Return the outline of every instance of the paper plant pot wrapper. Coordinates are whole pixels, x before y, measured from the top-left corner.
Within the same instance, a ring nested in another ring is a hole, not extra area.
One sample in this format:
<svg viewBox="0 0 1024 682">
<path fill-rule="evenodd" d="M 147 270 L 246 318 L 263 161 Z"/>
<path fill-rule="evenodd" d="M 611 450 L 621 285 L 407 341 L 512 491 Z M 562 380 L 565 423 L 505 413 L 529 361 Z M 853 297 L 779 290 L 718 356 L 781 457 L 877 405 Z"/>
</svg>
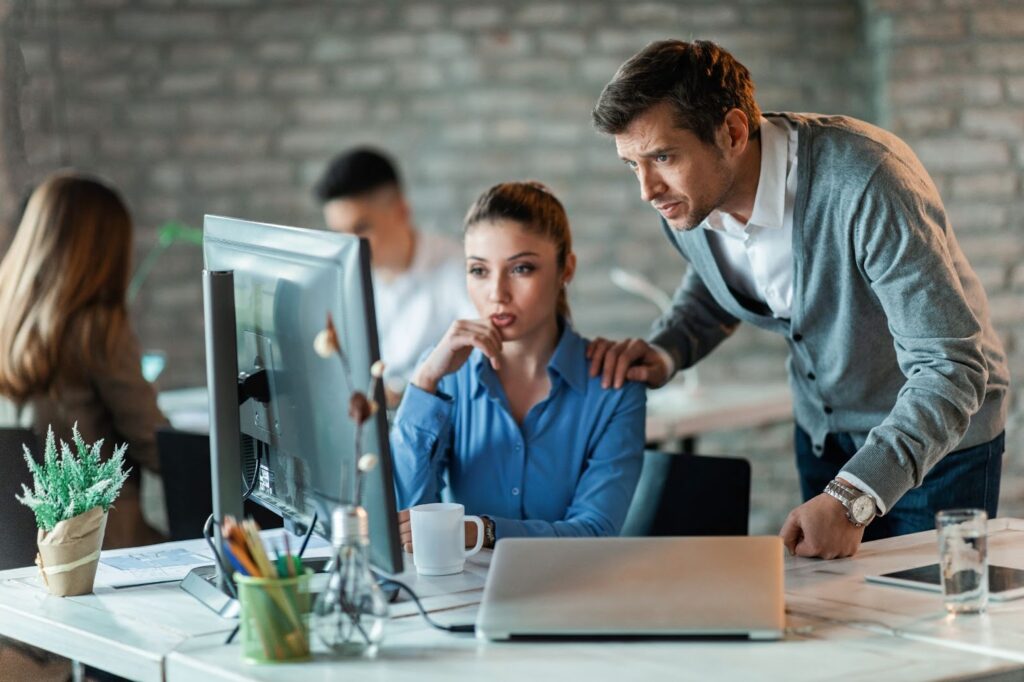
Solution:
<svg viewBox="0 0 1024 682">
<path fill-rule="evenodd" d="M 98 506 L 69 519 L 59 522 L 50 533 L 39 528 L 37 540 L 38 550 L 36 562 L 40 569 L 43 580 L 51 594 L 59 596 L 72 596 L 92 593 L 108 513 Z"/>
</svg>

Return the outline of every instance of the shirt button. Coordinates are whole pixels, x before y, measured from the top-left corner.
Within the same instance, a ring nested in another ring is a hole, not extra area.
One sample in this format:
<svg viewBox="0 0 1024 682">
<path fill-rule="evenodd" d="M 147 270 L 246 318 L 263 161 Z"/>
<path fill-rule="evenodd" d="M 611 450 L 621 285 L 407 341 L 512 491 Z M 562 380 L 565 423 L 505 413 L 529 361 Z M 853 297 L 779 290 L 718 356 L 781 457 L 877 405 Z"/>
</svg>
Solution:
<svg viewBox="0 0 1024 682">
<path fill-rule="evenodd" d="M 511 491 L 513 496 L 518 496 L 520 492 L 520 491 L 518 487 L 514 487 Z"/>
<path fill-rule="evenodd" d="M 522 447 L 521 443 L 516 443 L 514 447 L 515 451 L 519 451 L 523 448 Z"/>
<path fill-rule="evenodd" d="M 823 446 L 819 444 L 815 444 L 813 447 L 814 452 L 820 455 L 823 451 Z"/>
<path fill-rule="evenodd" d="M 798 342 L 802 341 L 803 337 L 800 333 L 794 333 L 792 337 L 793 341 Z"/>
<path fill-rule="evenodd" d="M 816 377 L 815 373 L 811 372 L 808 372 L 806 376 L 809 380 L 813 381 L 817 378 Z"/>
<path fill-rule="evenodd" d="M 834 409 L 829 406 L 824 406 L 824 412 L 827 414 L 832 414 Z"/>
</svg>

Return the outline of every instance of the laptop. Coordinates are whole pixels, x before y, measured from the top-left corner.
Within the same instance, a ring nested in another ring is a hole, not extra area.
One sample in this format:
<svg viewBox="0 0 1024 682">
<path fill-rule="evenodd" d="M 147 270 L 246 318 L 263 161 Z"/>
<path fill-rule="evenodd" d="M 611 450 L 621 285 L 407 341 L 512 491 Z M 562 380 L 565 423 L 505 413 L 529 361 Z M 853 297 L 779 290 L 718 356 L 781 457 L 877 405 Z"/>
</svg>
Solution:
<svg viewBox="0 0 1024 682">
<path fill-rule="evenodd" d="M 496 544 L 476 624 L 476 633 L 481 639 L 500 640 L 516 637 L 546 637 L 743 636 L 753 639 L 778 639 L 783 635 L 785 621 L 782 541 L 776 536 L 748 537 L 548 538 L 505 538 Z"/>
</svg>

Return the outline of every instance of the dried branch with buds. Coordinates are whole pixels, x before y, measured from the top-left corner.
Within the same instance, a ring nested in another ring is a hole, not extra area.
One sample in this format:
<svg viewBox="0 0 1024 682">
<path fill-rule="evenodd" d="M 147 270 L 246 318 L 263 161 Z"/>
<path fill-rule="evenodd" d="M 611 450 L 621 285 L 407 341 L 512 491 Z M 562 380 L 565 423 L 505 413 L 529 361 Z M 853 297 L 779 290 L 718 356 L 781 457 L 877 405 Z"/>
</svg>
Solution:
<svg viewBox="0 0 1024 682">
<path fill-rule="evenodd" d="M 340 361 L 345 382 L 349 395 L 348 415 L 356 426 L 355 435 L 355 451 L 357 455 L 355 505 L 359 506 L 361 502 L 362 484 L 365 474 L 376 466 L 378 459 L 376 455 L 371 453 L 362 453 L 362 437 L 364 424 L 378 412 L 379 406 L 373 397 L 384 374 L 385 364 L 379 360 L 373 363 L 370 369 L 370 383 L 366 393 L 355 390 L 349 363 L 340 342 L 331 314 L 327 313 L 326 327 L 318 333 L 314 341 L 314 349 L 320 357 L 328 358 L 332 355 L 337 355 Z"/>
</svg>

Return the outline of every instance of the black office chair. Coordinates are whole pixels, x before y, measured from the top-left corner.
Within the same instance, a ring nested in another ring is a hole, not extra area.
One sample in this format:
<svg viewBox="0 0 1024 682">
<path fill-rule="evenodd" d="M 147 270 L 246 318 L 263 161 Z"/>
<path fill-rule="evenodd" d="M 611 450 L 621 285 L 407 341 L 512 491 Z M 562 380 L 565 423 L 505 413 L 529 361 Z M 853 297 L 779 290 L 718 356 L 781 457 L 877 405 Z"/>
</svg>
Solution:
<svg viewBox="0 0 1024 682">
<path fill-rule="evenodd" d="M 157 431 L 157 441 L 168 519 L 170 540 L 183 540 L 201 537 L 204 524 L 213 510 L 212 493 L 212 478 L 210 464 L 210 445 L 208 435 L 163 428 Z M 244 515 L 253 517 L 263 528 L 274 528 L 283 525 L 279 516 L 247 500 L 244 506 Z"/>
<path fill-rule="evenodd" d="M 697 536 L 748 535 L 751 472 L 749 462 L 740 458 L 674 454 L 648 450 L 644 454 L 643 468 L 636 491 L 621 532 L 621 536 Z"/>
<path fill-rule="evenodd" d="M 0 570 L 23 567 L 32 565 L 36 554 L 37 527 L 32 511 L 14 498 L 22 492 L 21 483 L 32 488 L 32 476 L 24 460 L 22 445 L 27 445 L 33 457 L 38 461 L 43 460 L 39 441 L 31 430 L 18 428 L 2 428 L 0 432 L 0 529 Z"/>
</svg>

